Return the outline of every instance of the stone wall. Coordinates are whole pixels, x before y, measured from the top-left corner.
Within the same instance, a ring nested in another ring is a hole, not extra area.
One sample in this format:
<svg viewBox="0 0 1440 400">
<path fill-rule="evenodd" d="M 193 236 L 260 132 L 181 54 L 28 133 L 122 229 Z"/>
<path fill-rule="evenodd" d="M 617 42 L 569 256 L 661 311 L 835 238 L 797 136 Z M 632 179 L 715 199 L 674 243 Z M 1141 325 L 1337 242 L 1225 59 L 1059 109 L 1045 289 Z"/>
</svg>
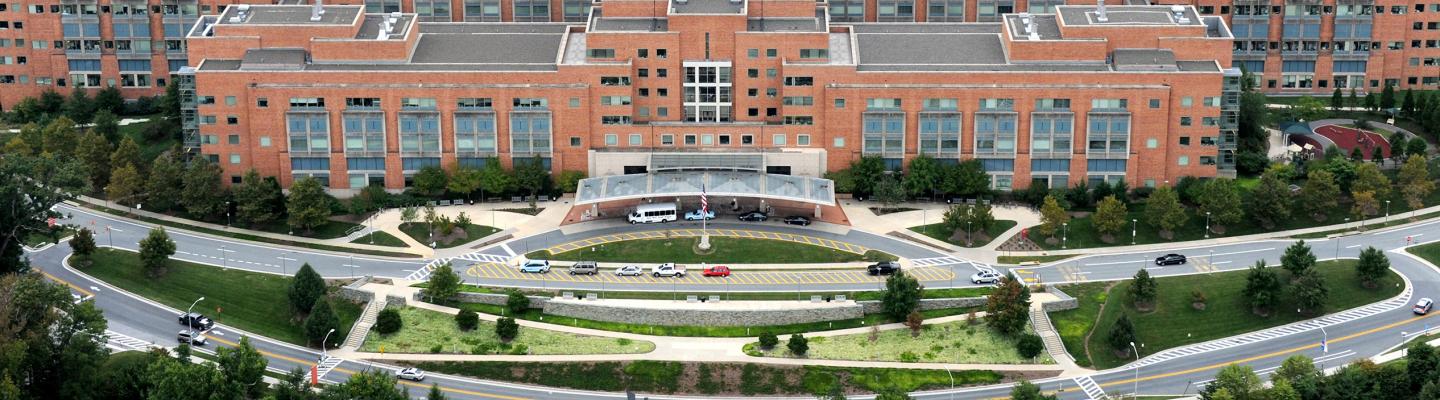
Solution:
<svg viewBox="0 0 1440 400">
<path fill-rule="evenodd" d="M 372 293 L 360 290 L 360 288 L 370 281 L 371 276 L 364 276 L 346 285 L 339 287 L 338 296 L 345 299 L 353 302 L 362 303 L 371 301 L 374 298 Z"/>
<path fill-rule="evenodd" d="M 986 297 L 971 297 L 967 298 L 951 298 L 929 299 L 922 299 L 919 305 L 920 311 L 929 310 L 955 308 L 961 308 L 983 306 L 986 302 Z M 882 302 L 877 300 L 857 301 L 862 306 L 865 313 L 870 314 L 882 313 L 883 309 Z"/>
<path fill-rule="evenodd" d="M 1078 299 L 1074 298 L 1053 285 L 1047 285 L 1045 288 L 1046 291 L 1057 296 L 1060 300 L 1042 304 L 1042 309 L 1047 312 L 1053 312 L 1074 309 L 1079 307 L 1079 303 Z"/>
<path fill-rule="evenodd" d="M 509 295 L 500 294 L 461 292 L 456 295 L 456 301 L 462 303 L 473 303 L 505 306 Z M 530 308 L 543 308 L 545 304 L 549 301 L 550 297 L 540 296 L 527 296 L 530 300 Z M 420 291 L 416 291 L 414 300 L 421 301 L 426 301 L 423 289 Z"/>
<path fill-rule="evenodd" d="M 544 303 L 544 314 L 593 320 L 637 324 L 671 326 L 764 326 L 828 321 L 858 318 L 863 316 L 862 306 L 857 304 L 839 305 L 828 305 L 814 308 L 754 309 L 708 309 L 690 307 L 677 309 L 643 308 L 627 307 L 622 304 L 607 305 L 605 301 L 558 300 Z"/>
</svg>

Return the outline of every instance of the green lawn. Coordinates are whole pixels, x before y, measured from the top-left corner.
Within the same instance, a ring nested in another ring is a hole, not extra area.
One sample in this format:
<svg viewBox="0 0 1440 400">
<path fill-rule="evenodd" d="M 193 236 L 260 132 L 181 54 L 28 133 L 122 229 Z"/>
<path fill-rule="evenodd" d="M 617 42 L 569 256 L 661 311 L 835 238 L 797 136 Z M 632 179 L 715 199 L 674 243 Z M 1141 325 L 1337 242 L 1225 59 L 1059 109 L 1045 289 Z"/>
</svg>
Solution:
<svg viewBox="0 0 1440 400">
<path fill-rule="evenodd" d="M 901 329 L 881 331 L 872 342 L 867 333 L 810 338 L 809 350 L 804 357 L 812 359 L 905 362 L 948 363 L 1021 364 L 1054 364 L 1053 359 L 1042 353 L 1038 360 L 1023 359 L 1015 348 L 1015 340 L 999 334 L 979 323 L 972 325 L 964 320 L 933 325 L 924 325 L 919 337 L 912 337 L 910 329 Z M 767 351 L 756 348 L 758 343 L 745 346 L 766 356 L 796 358 L 783 344 L 783 337 L 781 345 Z"/>
<path fill-rule="evenodd" d="M 338 252 L 402 258 L 417 258 L 421 257 L 415 254 L 352 248 L 286 240 L 273 239 L 266 237 L 213 229 L 168 220 L 164 220 L 131 214 L 106 207 L 83 202 L 78 202 L 80 206 L 94 210 L 137 220 L 147 223 L 197 232 L 243 240 Z"/>
<path fill-rule="evenodd" d="M 634 361 L 630 362 L 578 362 L 556 363 L 516 362 L 425 362 L 415 364 L 424 370 L 484 379 L 572 389 L 612 392 L 632 391 L 645 393 L 742 396 L 747 397 L 770 395 L 807 395 L 826 394 L 837 388 L 848 394 L 877 391 L 889 387 L 895 387 L 907 392 L 965 386 L 1000 383 L 1005 376 L 998 372 L 986 370 L 936 370 L 763 365 L 759 364 L 689 363 L 661 361 Z"/>
<path fill-rule="evenodd" d="M 527 254 L 528 258 L 567 261 L 578 261 L 660 263 L 671 262 L 685 264 L 709 263 L 714 264 L 773 264 L 796 263 L 827 263 L 867 261 L 896 260 L 894 256 L 873 250 L 861 255 L 820 246 L 779 240 L 720 237 L 711 237 L 712 253 L 704 255 L 696 254 L 694 248 L 700 239 L 695 237 L 637 240 L 613 242 L 552 255 L 546 249 Z"/>
<path fill-rule="evenodd" d="M 1249 303 L 1241 293 L 1245 285 L 1247 271 L 1158 278 L 1159 296 L 1156 311 L 1145 313 L 1137 311 L 1126 295 L 1130 281 L 1119 282 L 1106 296 L 1082 297 L 1082 310 L 1095 300 L 1105 300 L 1105 305 L 1089 341 L 1091 361 L 1096 368 L 1111 368 L 1133 360 L 1133 356 L 1118 358 L 1105 342 L 1110 329 L 1122 313 L 1129 315 L 1136 329 L 1137 344 L 1145 344 L 1141 349 L 1142 356 L 1179 346 L 1207 341 L 1304 320 L 1315 316 L 1296 313 L 1293 299 L 1288 293 L 1268 318 L 1251 313 Z M 1364 289 L 1354 278 L 1354 260 L 1320 262 L 1316 267 L 1325 279 L 1330 292 L 1325 312 L 1336 312 L 1393 297 L 1401 292 L 1400 277 L 1392 272 L 1381 280 L 1377 289 Z M 1208 299 L 1207 308 L 1200 312 L 1191 307 L 1191 290 L 1201 290 Z M 1283 282 L 1289 282 L 1289 273 L 1278 269 Z M 1063 336 L 1074 336 L 1074 332 L 1058 328 Z M 1066 346 L 1071 346 L 1072 340 L 1067 337 Z M 1073 354 L 1083 350 L 1071 349 Z"/>
<path fill-rule="evenodd" d="M 838 295 L 844 295 L 851 300 L 881 300 L 884 292 L 876 291 L 820 292 L 725 292 L 692 291 L 684 294 L 712 294 L 719 295 L 726 300 L 758 300 L 762 301 L 808 299 L 812 296 L 819 296 L 832 298 Z M 547 291 L 530 289 L 521 292 L 533 295 L 556 296 L 565 291 L 573 292 L 576 296 L 583 297 L 588 293 L 596 293 L 600 298 L 611 299 L 625 299 L 672 300 L 676 295 L 669 292 L 636 292 L 614 291 L 572 290 L 553 290 Z M 925 289 L 921 295 L 927 299 L 977 297 L 986 296 L 994 289 L 990 287 L 971 287 L 965 288 Z M 461 286 L 460 291 L 472 293 L 507 294 L 509 289 L 485 287 L 465 284 Z M 424 288 L 429 286 L 427 282 L 414 283 L 410 286 Z"/>
<path fill-rule="evenodd" d="M 786 325 L 745 327 L 741 326 L 673 326 L 645 325 L 589 320 L 543 314 L 539 309 L 532 309 L 518 315 L 510 315 L 520 319 L 599 330 L 661 336 L 704 337 L 752 337 L 764 332 L 770 332 L 778 335 L 796 333 L 852 328 L 894 322 L 882 314 L 871 314 L 862 318 Z M 459 304 L 459 308 L 491 315 L 509 315 L 503 306 L 473 303 Z M 973 310 L 978 311 L 980 307 L 921 311 L 924 318 L 935 318 L 944 316 L 964 314 Z"/>
<path fill-rule="evenodd" d="M 1406 251 L 1427 261 L 1433 264 L 1440 265 L 1440 242 L 1436 242 L 1423 245 L 1406 248 Z"/>
<path fill-rule="evenodd" d="M 448 248 L 466 244 L 500 231 L 499 229 L 487 226 L 472 224 L 468 224 L 463 227 L 466 233 L 465 237 L 457 237 L 447 241 L 438 241 L 436 248 Z M 429 234 L 430 229 L 430 225 L 426 223 L 402 223 L 399 228 L 403 232 L 418 242 L 425 244 L 431 243 L 431 238 Z"/>
<path fill-rule="evenodd" d="M 383 231 L 376 231 L 360 237 L 350 242 L 356 244 L 371 244 L 379 246 L 394 247 L 408 247 L 408 244 L 392 235 Z"/>
<path fill-rule="evenodd" d="M 120 126 L 118 130 L 119 134 L 124 137 L 129 137 L 140 145 L 142 160 L 148 161 L 157 158 L 161 153 L 174 147 L 180 144 L 178 131 L 164 139 L 148 143 L 143 134 L 148 126 L 159 123 L 160 114 L 153 114 L 151 115 L 121 117 L 120 119 L 130 118 L 132 119 L 149 118 L 151 121 Z M 179 129 L 178 120 L 175 125 L 175 130 Z M 148 163 L 145 167 L 149 167 Z"/>
<path fill-rule="evenodd" d="M 579 335 L 539 329 L 521 327 L 516 338 L 505 344 L 495 333 L 495 323 L 481 320 L 475 330 L 464 332 L 459 330 L 453 315 L 428 310 L 406 307 L 399 310 L 404 326 L 397 332 L 385 336 L 372 329 L 360 351 L 375 352 L 383 348 L 387 353 L 451 353 L 474 354 L 524 354 L 543 355 L 566 354 L 620 354 L 645 353 L 653 350 L 655 346 L 652 342 Z"/>
<path fill-rule="evenodd" d="M 1030 262 L 1047 263 L 1075 257 L 1078 255 L 1054 255 L 1032 256 L 1002 256 L 998 256 L 997 262 L 1000 264 L 1018 264 L 1026 262 Z"/>
<path fill-rule="evenodd" d="M 1084 341 L 1085 335 L 1090 332 L 1100 311 L 1100 306 L 1105 303 L 1109 294 L 1105 289 L 1112 283 L 1108 282 L 1092 282 L 1086 283 L 1061 286 L 1060 289 L 1079 300 L 1079 308 L 1049 313 L 1050 319 L 1066 348 L 1079 366 L 1086 367 L 1091 366 L 1090 358 L 1085 354 Z"/>
<path fill-rule="evenodd" d="M 194 309 L 221 323 L 256 334 L 299 345 L 305 345 L 302 324 L 289 318 L 291 314 L 286 298 L 290 277 L 249 272 L 236 269 L 229 270 L 170 259 L 168 272 L 164 277 L 153 279 L 146 277 L 137 254 L 124 250 L 100 249 L 93 256 L 93 264 L 80 270 L 96 278 L 135 294 L 178 309 L 186 309 L 196 298 L 205 297 Z M 343 338 L 363 310 L 361 306 L 332 296 L 331 302 L 341 322 L 335 336 Z"/>
<path fill-rule="evenodd" d="M 992 238 L 989 240 L 979 240 L 984 237 L 980 237 L 976 232 L 977 238 L 972 245 L 966 246 L 962 230 L 961 236 L 954 240 L 950 240 L 953 232 L 945 228 L 945 223 L 940 223 L 911 227 L 907 229 L 941 241 L 962 247 L 983 247 L 995 239 L 1000 239 L 1000 235 L 1017 225 L 1017 222 L 1012 220 L 997 220 L 990 228 L 985 230 L 985 236 Z"/>
<path fill-rule="evenodd" d="M 23 245 L 31 247 L 38 247 L 47 244 L 57 243 L 59 239 L 72 235 L 76 232 L 75 227 L 66 225 L 58 225 L 45 232 L 33 232 L 24 236 Z"/>
<path fill-rule="evenodd" d="M 354 223 L 330 220 L 308 232 L 294 230 L 283 220 L 278 220 L 264 225 L 253 226 L 247 227 L 250 229 L 273 233 L 284 234 L 320 239 L 331 239 L 344 237 L 349 233 L 362 225 Z"/>
</svg>

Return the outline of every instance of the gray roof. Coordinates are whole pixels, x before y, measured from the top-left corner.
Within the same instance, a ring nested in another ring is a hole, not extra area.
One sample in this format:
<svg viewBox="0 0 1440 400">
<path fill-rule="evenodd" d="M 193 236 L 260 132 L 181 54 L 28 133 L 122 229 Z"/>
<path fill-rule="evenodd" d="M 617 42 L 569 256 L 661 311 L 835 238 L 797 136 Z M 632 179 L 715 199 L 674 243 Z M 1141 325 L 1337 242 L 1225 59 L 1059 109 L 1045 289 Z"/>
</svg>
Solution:
<svg viewBox="0 0 1440 400">
<path fill-rule="evenodd" d="M 410 62 L 418 64 L 545 64 L 554 65 L 563 39 L 563 34 L 531 34 L 498 33 L 494 34 L 422 34 L 415 48 Z"/>
<path fill-rule="evenodd" d="M 674 14 L 740 14 L 744 9 L 744 1 L 720 0 L 670 0 L 670 7 Z"/>
<path fill-rule="evenodd" d="M 1062 38 L 1055 15 L 1043 14 L 1029 16 L 1035 33 L 1038 33 L 1038 40 L 1058 40 Z M 1024 41 L 1029 40 L 1023 20 L 1019 15 L 1013 14 L 1006 14 L 1004 22 L 1010 30 L 1012 37 L 1017 41 Z"/>
<path fill-rule="evenodd" d="M 890 33 L 857 34 L 858 63 L 862 65 L 922 65 L 995 64 L 1006 64 L 1006 58 L 999 34 L 989 34 Z"/>
<path fill-rule="evenodd" d="M 238 23 L 252 25 L 260 24 L 267 25 L 305 25 L 309 24 L 322 25 L 350 25 L 361 13 L 364 6 L 323 6 L 324 11 L 319 21 L 311 21 L 312 6 L 304 5 L 250 5 L 245 17 Z M 231 18 L 240 15 L 239 5 L 228 6 L 219 20 L 219 24 L 232 24 Z"/>
<path fill-rule="evenodd" d="M 1198 71 L 1211 72 L 1220 71 L 1218 64 L 1214 61 L 1177 61 L 1176 64 L 1181 71 L 1189 71 L 1200 72 Z"/>
<path fill-rule="evenodd" d="M 238 70 L 241 64 L 241 60 L 209 59 L 205 59 L 199 67 L 198 71 L 229 71 Z"/>
<path fill-rule="evenodd" d="M 655 32 L 668 30 L 668 20 L 664 18 L 596 18 L 594 24 L 595 31 L 622 31 L 643 32 L 650 31 Z"/>
<path fill-rule="evenodd" d="M 269 49 L 250 49 L 246 51 L 241 61 L 240 69 L 251 70 L 297 70 L 303 67 L 307 58 L 305 49 L 295 48 L 271 48 Z"/>
<path fill-rule="evenodd" d="M 438 22 L 420 22 L 419 27 L 421 33 L 542 33 L 562 34 L 568 30 L 571 25 L 560 23 L 479 23 L 472 22 L 460 23 Z"/>
<path fill-rule="evenodd" d="M 1161 5 L 1154 6 L 1106 6 L 1106 13 L 1107 21 L 1103 22 L 1098 21 L 1096 17 L 1096 6 L 1057 6 L 1056 10 L 1066 24 L 1072 26 L 1084 25 L 1190 25 L 1199 26 L 1204 24 L 1192 6 L 1182 6 L 1182 14 L 1187 18 L 1187 22 L 1181 24 L 1174 17 L 1171 10 L 1171 6 Z"/>
<path fill-rule="evenodd" d="M 1109 71 L 1111 67 L 1102 63 L 1075 63 L 1061 64 L 1036 63 L 1032 64 L 1000 64 L 978 65 L 860 65 L 857 69 L 862 72 L 1084 72 Z"/>
<path fill-rule="evenodd" d="M 996 34 L 1000 33 L 1001 24 L 995 23 L 875 23 L 852 24 L 852 30 L 858 34 L 877 33 L 989 33 Z"/>
<path fill-rule="evenodd" d="M 614 175 L 583 179 L 579 182 L 575 202 L 578 205 L 652 197 L 699 196 L 703 187 L 706 195 L 789 200 L 825 205 L 835 205 L 833 182 L 827 179 L 812 177 L 770 174 L 759 172 L 735 171 L 668 171 L 644 174 Z"/>
<path fill-rule="evenodd" d="M 821 32 L 825 30 L 824 24 L 820 18 L 750 18 L 747 24 L 747 30 L 753 32 Z"/>
<path fill-rule="evenodd" d="M 1167 49 L 1117 49 L 1112 52 L 1112 60 L 1117 70 L 1176 70 L 1175 57 L 1173 52 Z"/>
<path fill-rule="evenodd" d="M 366 14 L 361 26 L 361 28 L 355 37 L 357 39 L 376 39 L 383 28 L 383 23 L 390 16 L 379 14 Z M 414 14 L 403 14 L 397 21 L 393 27 L 389 38 L 393 40 L 397 40 L 401 38 L 415 18 Z"/>
</svg>

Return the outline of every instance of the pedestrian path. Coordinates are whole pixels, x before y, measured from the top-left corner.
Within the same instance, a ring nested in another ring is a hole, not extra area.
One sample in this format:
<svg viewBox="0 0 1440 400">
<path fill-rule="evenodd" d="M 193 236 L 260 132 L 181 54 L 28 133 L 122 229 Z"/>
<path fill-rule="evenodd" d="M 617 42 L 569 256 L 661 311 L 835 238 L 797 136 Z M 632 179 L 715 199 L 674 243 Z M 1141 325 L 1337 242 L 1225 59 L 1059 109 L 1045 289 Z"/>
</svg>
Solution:
<svg viewBox="0 0 1440 400">
<path fill-rule="evenodd" d="M 1107 395 L 1101 387 L 1088 375 L 1073 378 L 1073 381 L 1081 388 L 1088 398 L 1093 400 L 1108 399 Z"/>
<path fill-rule="evenodd" d="M 354 349 L 358 349 L 363 343 L 367 337 L 370 330 L 373 326 L 380 311 L 384 309 L 386 305 L 387 296 L 382 293 L 372 293 L 372 298 L 368 303 L 362 314 L 357 320 L 350 330 L 342 346 L 343 348 Z"/>
<path fill-rule="evenodd" d="M 813 245 L 862 255 L 871 250 L 866 247 L 848 243 L 805 235 L 740 229 L 665 229 L 605 235 L 556 245 L 546 249 L 552 254 L 557 254 L 621 241 L 667 239 L 677 237 L 698 237 L 707 233 L 713 237 L 726 237 L 777 240 Z"/>
<path fill-rule="evenodd" d="M 147 351 L 154 348 L 165 348 L 162 346 L 113 331 L 107 330 L 105 333 L 108 345 L 124 350 L 137 351 Z"/>
<path fill-rule="evenodd" d="M 329 356 L 327 355 L 322 357 L 318 364 L 316 366 L 316 379 L 323 380 L 327 374 L 341 364 L 347 360 L 339 357 Z"/>
</svg>

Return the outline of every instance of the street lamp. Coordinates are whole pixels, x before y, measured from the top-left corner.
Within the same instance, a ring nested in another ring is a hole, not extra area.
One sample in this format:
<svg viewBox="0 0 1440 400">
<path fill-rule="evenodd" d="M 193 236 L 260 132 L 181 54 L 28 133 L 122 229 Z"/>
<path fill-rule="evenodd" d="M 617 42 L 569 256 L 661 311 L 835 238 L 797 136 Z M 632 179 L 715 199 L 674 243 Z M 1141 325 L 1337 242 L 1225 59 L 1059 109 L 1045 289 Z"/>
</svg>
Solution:
<svg viewBox="0 0 1440 400">
<path fill-rule="evenodd" d="M 282 256 L 277 256 L 277 258 L 280 262 L 280 264 L 282 268 L 282 275 L 289 275 L 286 271 L 286 258 L 283 254 Z M 285 255 L 288 255 L 288 252 L 286 252 Z"/>
<path fill-rule="evenodd" d="M 972 221 L 966 221 L 967 225 L 967 233 L 966 238 L 967 242 L 967 246 L 969 246 L 973 245 L 973 242 L 971 230 L 971 225 Z"/>
<path fill-rule="evenodd" d="M 1132 219 L 1132 245 L 1136 244 L 1136 233 L 1137 231 L 1136 226 L 1138 220 L 1136 219 Z"/>
<path fill-rule="evenodd" d="M 231 213 L 232 215 L 231 209 L 232 201 L 226 201 L 226 206 L 227 228 L 231 226 L 232 223 L 231 218 Z"/>
<path fill-rule="evenodd" d="M 227 245 L 221 245 L 220 250 L 222 257 L 222 269 L 228 269 L 228 262 Z"/>
<path fill-rule="evenodd" d="M 324 358 L 328 358 L 328 347 L 325 345 L 329 335 L 335 332 L 335 328 L 331 328 L 322 339 L 322 361 Z"/>
<path fill-rule="evenodd" d="M 1068 222 L 1064 222 L 1066 223 L 1062 223 L 1063 232 L 1062 237 L 1062 248 L 1068 249 Z"/>
<path fill-rule="evenodd" d="M 1385 224 L 1385 226 L 1388 226 L 1388 219 L 1390 215 L 1390 206 L 1391 200 L 1387 200 L 1385 201 L 1386 205 Z"/>
<path fill-rule="evenodd" d="M 1210 236 L 1210 224 L 1211 212 L 1207 211 L 1206 214 L 1206 219 L 1205 234 L 1204 236 L 1207 240 Z"/>
<path fill-rule="evenodd" d="M 1335 250 L 1335 254 L 1334 258 L 1338 260 L 1338 252 L 1340 247 L 1340 243 L 1343 238 L 1343 234 L 1342 236 L 1337 236 L 1335 237 L 1336 243 Z M 1346 217 L 1348 218 L 1345 218 L 1345 222 L 1347 225 L 1350 219 L 1350 218 Z"/>
<path fill-rule="evenodd" d="M 1135 368 L 1134 388 L 1132 394 L 1132 396 L 1138 397 L 1138 375 L 1140 367 L 1139 363 L 1140 357 L 1138 349 L 1133 341 L 1128 343 L 1136 355 L 1137 362 Z"/>
<path fill-rule="evenodd" d="M 356 267 L 354 258 L 354 254 L 350 254 L 349 257 L 350 261 L 349 265 L 351 268 L 351 278 L 354 278 L 355 274 L 355 267 Z"/>
</svg>

